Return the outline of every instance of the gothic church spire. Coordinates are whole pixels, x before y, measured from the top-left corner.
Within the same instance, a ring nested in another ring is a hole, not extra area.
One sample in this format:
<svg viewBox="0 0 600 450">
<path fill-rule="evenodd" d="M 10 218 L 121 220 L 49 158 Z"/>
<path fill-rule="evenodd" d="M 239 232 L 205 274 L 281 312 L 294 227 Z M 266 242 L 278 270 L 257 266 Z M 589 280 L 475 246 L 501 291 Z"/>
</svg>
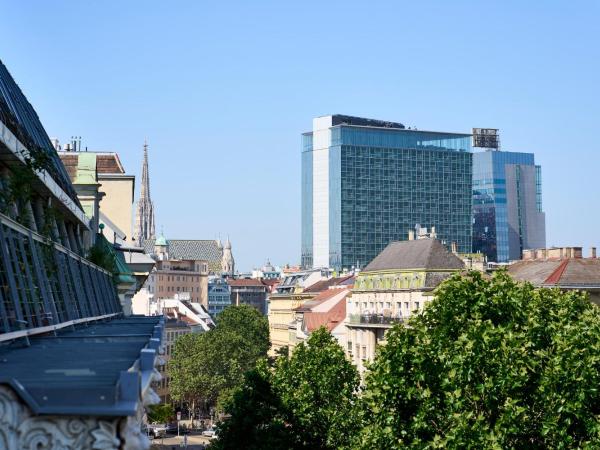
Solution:
<svg viewBox="0 0 600 450">
<path fill-rule="evenodd" d="M 154 210 L 150 195 L 150 188 L 148 164 L 148 149 L 147 140 L 144 143 L 144 152 L 142 168 L 140 197 L 137 204 L 136 213 L 136 219 L 134 236 L 138 245 L 142 246 L 145 239 L 154 239 L 155 237 Z"/>
</svg>

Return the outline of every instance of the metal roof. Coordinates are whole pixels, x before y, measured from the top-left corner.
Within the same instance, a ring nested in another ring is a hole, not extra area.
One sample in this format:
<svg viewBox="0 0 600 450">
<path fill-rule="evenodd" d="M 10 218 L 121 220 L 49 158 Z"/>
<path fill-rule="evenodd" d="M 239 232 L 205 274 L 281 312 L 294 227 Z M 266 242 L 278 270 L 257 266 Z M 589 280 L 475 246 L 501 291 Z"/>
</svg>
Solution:
<svg viewBox="0 0 600 450">
<path fill-rule="evenodd" d="M 437 270 L 444 269 L 459 270 L 464 268 L 464 264 L 461 259 L 447 250 L 438 240 L 430 238 L 413 240 L 392 242 L 378 254 L 364 270 L 364 272 L 384 270 L 401 270 L 422 269 Z"/>
<path fill-rule="evenodd" d="M 55 336 L 30 337 L 30 346 L 17 347 L 17 343 L 0 346 L 0 384 L 9 384 L 35 414 L 57 414 L 115 416 L 135 415 L 144 387 L 149 385 L 154 367 L 154 359 L 162 335 L 163 317 L 132 316 L 99 323 L 69 331 L 61 331 Z M 143 356 L 148 355 L 151 361 Z"/>
</svg>

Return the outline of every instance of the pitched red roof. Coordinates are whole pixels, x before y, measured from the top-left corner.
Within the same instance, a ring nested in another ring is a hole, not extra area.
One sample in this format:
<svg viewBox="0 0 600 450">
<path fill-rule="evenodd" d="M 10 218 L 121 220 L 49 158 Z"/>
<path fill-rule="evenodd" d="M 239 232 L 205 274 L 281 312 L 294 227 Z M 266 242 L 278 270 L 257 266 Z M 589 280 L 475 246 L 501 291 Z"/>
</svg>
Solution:
<svg viewBox="0 0 600 450">
<path fill-rule="evenodd" d="M 238 279 L 228 278 L 226 283 L 230 285 L 228 286 L 237 287 L 249 286 L 258 287 L 265 287 L 265 285 L 258 279 Z"/>
<path fill-rule="evenodd" d="M 349 292 L 347 289 L 339 288 L 340 289 L 332 288 L 319 292 L 315 297 L 310 300 L 305 302 L 301 305 L 294 309 L 297 311 L 309 311 L 313 308 L 334 297 L 345 291 L 345 290 Z"/>
<path fill-rule="evenodd" d="M 106 153 L 104 154 L 98 153 L 96 163 L 97 173 L 108 174 L 124 174 L 125 172 L 123 167 L 120 161 L 118 154 L 114 153 Z"/>
<path fill-rule="evenodd" d="M 303 292 L 310 293 L 320 292 L 326 290 L 333 286 L 339 285 L 354 277 L 353 275 L 350 275 L 342 277 L 335 277 L 324 280 L 321 280 L 306 288 Z"/>
<path fill-rule="evenodd" d="M 309 311 L 304 313 L 303 319 L 305 328 L 309 333 L 317 329 L 322 326 L 326 327 L 328 331 L 332 331 L 340 322 L 343 322 L 346 316 L 346 296 L 342 296 L 327 312 L 317 312 Z"/>
<path fill-rule="evenodd" d="M 96 170 L 97 174 L 126 174 L 120 160 L 118 154 L 114 153 L 96 153 Z M 72 182 L 74 181 L 77 175 L 78 159 L 80 152 L 59 152 L 60 158 Z"/>
</svg>

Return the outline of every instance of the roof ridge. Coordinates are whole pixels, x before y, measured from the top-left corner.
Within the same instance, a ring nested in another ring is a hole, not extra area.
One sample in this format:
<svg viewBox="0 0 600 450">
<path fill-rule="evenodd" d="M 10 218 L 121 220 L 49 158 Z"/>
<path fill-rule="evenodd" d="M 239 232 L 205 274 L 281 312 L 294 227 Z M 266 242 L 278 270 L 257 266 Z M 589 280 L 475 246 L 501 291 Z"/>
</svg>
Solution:
<svg viewBox="0 0 600 450">
<path fill-rule="evenodd" d="M 568 257 L 567 259 L 563 260 L 555 270 L 544 280 L 544 284 L 558 284 L 569 262 L 569 261 Z"/>
<path fill-rule="evenodd" d="M 426 260 L 426 268 L 428 268 L 431 266 L 433 254 L 434 245 L 438 242 L 437 240 L 432 238 L 428 238 L 429 242 L 428 249 L 428 254 Z"/>
</svg>

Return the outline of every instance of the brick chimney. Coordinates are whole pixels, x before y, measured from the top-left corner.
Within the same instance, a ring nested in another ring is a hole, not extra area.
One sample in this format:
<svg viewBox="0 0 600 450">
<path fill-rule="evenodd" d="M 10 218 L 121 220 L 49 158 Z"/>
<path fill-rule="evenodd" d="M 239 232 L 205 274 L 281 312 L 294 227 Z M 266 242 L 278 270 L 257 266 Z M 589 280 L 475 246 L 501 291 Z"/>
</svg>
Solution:
<svg viewBox="0 0 600 450">
<path fill-rule="evenodd" d="M 591 247 L 591 252 L 590 256 L 591 258 L 595 258 L 597 257 L 596 254 L 596 247 Z"/>
</svg>

